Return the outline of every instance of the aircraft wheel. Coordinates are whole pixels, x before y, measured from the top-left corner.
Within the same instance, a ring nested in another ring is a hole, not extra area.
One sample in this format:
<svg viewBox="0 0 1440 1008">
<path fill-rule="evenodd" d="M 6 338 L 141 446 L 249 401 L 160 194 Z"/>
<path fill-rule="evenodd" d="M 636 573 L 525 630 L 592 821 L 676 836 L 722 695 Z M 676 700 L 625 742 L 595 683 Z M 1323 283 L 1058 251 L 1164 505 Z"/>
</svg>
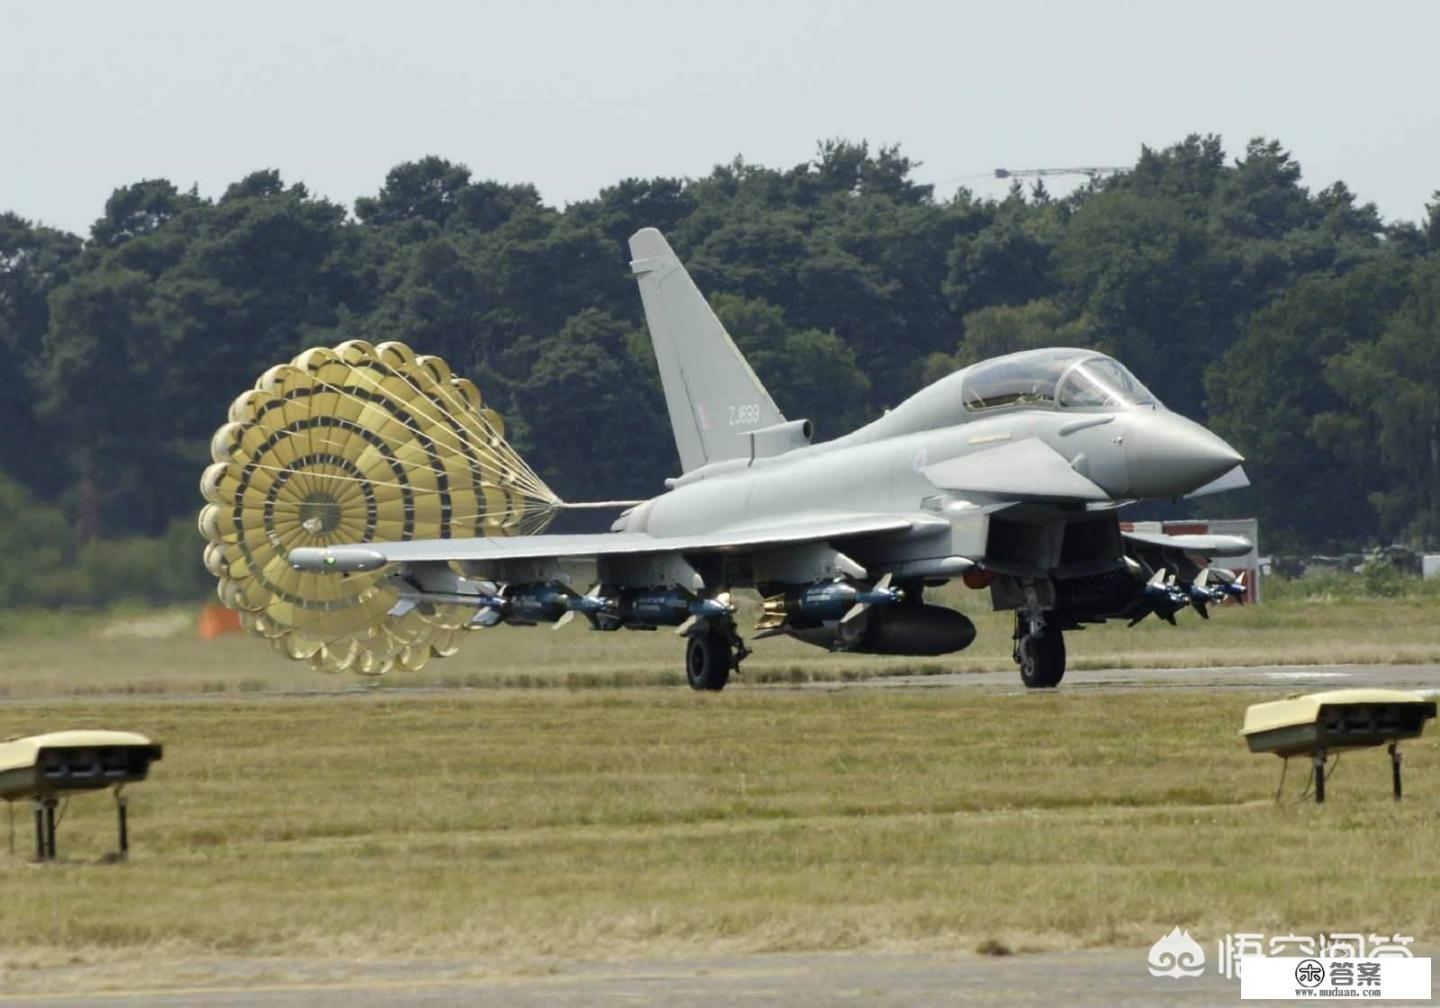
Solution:
<svg viewBox="0 0 1440 1008">
<path fill-rule="evenodd" d="M 718 691 L 724 688 L 729 678 L 732 663 L 730 642 L 722 635 L 717 633 L 695 634 L 688 638 L 686 654 L 686 672 L 688 682 L 692 689 L 706 691 Z"/>
<path fill-rule="evenodd" d="M 1025 634 L 1019 641 L 1018 652 L 1022 682 L 1028 688 L 1052 688 L 1058 685 L 1064 675 L 1066 663 L 1066 653 L 1063 632 L 1051 625 L 1047 625 L 1039 634 Z"/>
</svg>

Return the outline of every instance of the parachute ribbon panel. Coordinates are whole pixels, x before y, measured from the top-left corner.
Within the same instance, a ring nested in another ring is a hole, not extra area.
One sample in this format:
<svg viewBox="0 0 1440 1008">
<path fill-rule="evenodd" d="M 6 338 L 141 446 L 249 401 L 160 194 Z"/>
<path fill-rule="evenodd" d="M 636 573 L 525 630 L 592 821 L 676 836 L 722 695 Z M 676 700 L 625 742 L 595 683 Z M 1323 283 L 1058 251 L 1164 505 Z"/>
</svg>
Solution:
<svg viewBox="0 0 1440 1008">
<path fill-rule="evenodd" d="M 397 597 L 382 571 L 335 576 L 293 570 L 287 557 L 294 547 L 538 533 L 549 524 L 561 502 L 505 441 L 502 418 L 484 405 L 475 384 L 453 375 L 445 362 L 394 342 L 373 345 L 355 339 L 332 348 L 315 348 L 267 371 L 230 406 L 229 419 L 212 437 L 212 462 L 201 478 L 201 492 L 207 502 L 199 517 L 207 569 L 218 578 L 221 602 L 239 612 L 248 631 L 271 640 L 277 651 L 323 670 L 377 675 L 396 667 L 417 670 L 433 655 L 452 655 L 473 608 L 449 605 L 418 607 L 392 617 Z"/>
</svg>

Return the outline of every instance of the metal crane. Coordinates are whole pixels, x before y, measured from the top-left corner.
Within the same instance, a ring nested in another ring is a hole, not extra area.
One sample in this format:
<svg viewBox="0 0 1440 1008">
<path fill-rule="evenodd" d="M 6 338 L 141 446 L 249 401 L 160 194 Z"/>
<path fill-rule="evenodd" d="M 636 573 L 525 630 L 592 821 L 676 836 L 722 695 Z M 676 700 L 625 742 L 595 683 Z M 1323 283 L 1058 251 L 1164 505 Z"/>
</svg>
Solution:
<svg viewBox="0 0 1440 1008">
<path fill-rule="evenodd" d="M 1023 169 L 1012 170 L 1003 168 L 994 169 L 994 177 L 1001 179 L 1016 177 L 1034 177 L 1081 174 L 1088 176 L 1092 180 L 1102 175 L 1121 172 L 1127 170 L 1123 167 L 1111 166 L 1094 166 L 1090 167 Z"/>
</svg>

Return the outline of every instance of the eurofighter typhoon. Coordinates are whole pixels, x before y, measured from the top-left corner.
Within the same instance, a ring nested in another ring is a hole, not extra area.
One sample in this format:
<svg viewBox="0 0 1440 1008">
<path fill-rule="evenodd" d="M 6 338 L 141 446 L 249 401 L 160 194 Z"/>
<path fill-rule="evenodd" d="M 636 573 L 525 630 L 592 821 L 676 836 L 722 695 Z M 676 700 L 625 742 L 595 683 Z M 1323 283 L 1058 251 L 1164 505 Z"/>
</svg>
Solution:
<svg viewBox="0 0 1440 1008">
<path fill-rule="evenodd" d="M 322 667 L 374 671 L 452 653 L 461 631 L 500 624 L 564 624 L 579 615 L 596 631 L 674 629 L 685 638 L 686 679 L 696 690 L 720 690 L 750 652 L 737 625 L 732 591 L 753 588 L 764 602 L 752 639 L 784 634 L 838 652 L 936 656 L 966 649 L 977 631 L 966 615 L 926 600 L 927 591 L 955 578 L 989 591 L 995 609 L 1015 612 L 1014 656 L 1026 687 L 1055 687 L 1066 669 L 1065 632 L 1110 619 L 1166 618 L 1243 595 L 1245 585 L 1207 559 L 1246 554 L 1251 544 L 1239 537 L 1136 534 L 1121 531 L 1116 509 L 1140 499 L 1179 497 L 1245 485 L 1240 454 L 1207 429 L 1166 409 L 1119 361 L 1092 350 L 1059 348 L 1011 354 L 960 369 L 846 436 L 814 444 L 809 420 L 786 418 L 747 363 L 662 235 L 644 228 L 629 241 L 682 471 L 656 497 L 628 505 L 608 534 L 528 535 L 562 504 L 503 442 L 503 428 L 469 383 L 400 344 L 349 343 L 308 353 L 266 374 L 236 405 L 214 441 L 215 462 L 202 482 L 208 566 L 221 577 L 221 597 L 282 651 Z"/>
</svg>

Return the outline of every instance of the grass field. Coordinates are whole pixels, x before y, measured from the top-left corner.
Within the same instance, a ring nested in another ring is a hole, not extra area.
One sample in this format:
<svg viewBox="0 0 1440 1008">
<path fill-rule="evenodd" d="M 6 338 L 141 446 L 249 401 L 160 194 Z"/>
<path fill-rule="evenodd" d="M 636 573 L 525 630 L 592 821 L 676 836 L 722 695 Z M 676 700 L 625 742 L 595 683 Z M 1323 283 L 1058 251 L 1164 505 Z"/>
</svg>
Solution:
<svg viewBox="0 0 1440 1008">
<path fill-rule="evenodd" d="M 355 686 L 356 678 L 325 676 L 274 654 L 263 642 L 239 636 L 213 641 L 196 640 L 194 609 L 89 614 L 0 614 L 0 699 L 112 693 L 149 695 L 347 688 Z M 1068 635 L 1070 668 L 1347 663 L 1419 663 L 1440 661 L 1440 595 L 1417 594 L 1394 598 L 1323 594 L 1246 607 L 1229 606 L 1216 610 L 1208 622 L 1187 610 L 1174 628 L 1151 617 L 1133 629 L 1115 622 Z M 499 627 L 470 634 L 456 657 L 434 661 L 421 672 L 385 678 L 384 684 L 436 687 L 679 685 L 684 644 L 668 631 L 595 634 L 575 624 L 565 629 Z M 941 599 L 967 612 L 979 627 L 978 641 L 963 653 L 931 659 L 832 654 L 784 638 L 761 641 L 743 669 L 745 682 L 793 682 L 854 679 L 909 673 L 1011 669 L 1011 615 L 987 612 L 987 596 L 956 588 Z M 753 605 L 742 600 L 742 633 L 753 623 Z"/>
<path fill-rule="evenodd" d="M 1379 751 L 1346 756 L 1329 806 L 1272 803 L 1280 761 L 1249 755 L 1235 736 L 1244 707 L 1262 694 L 1172 690 L 1001 695 L 975 691 L 743 690 L 701 696 L 677 687 L 680 643 L 673 635 L 505 629 L 474 634 L 458 657 L 385 682 L 438 690 L 397 694 L 307 672 L 251 639 L 194 640 L 192 612 L 134 611 L 98 618 L 13 614 L 0 617 L 0 738 L 76 726 L 136 728 L 165 742 L 166 756 L 132 802 L 134 856 L 127 865 L 98 863 L 114 842 L 112 804 L 101 795 L 73 801 L 60 828 L 61 865 L 31 866 L 28 806 L 16 806 L 16 854 L 0 858 L 0 991 L 61 990 L 78 967 L 114 987 L 205 982 L 205 963 L 297 957 L 323 962 L 405 958 L 466 960 L 480 969 L 531 970 L 558 959 L 840 949 L 1039 949 L 1147 945 L 1178 924 L 1204 940 L 1229 932 L 1399 931 L 1432 942 L 1440 930 L 1440 904 L 1433 899 L 1440 803 L 1440 751 L 1432 738 L 1409 746 L 1407 801 L 1388 800 L 1388 764 Z M 1217 612 L 1215 620 L 1092 629 L 1071 637 L 1072 666 L 1440 661 L 1440 599 L 1417 598 L 1320 598 Z M 974 612 L 982 637 L 969 652 L 933 662 L 838 655 L 772 640 L 747 664 L 745 682 L 840 679 L 917 672 L 1011 668 L 1006 618 Z M 1294 797 L 1306 773 L 1294 766 L 1287 791 Z"/>
<path fill-rule="evenodd" d="M 1178 923 L 1203 939 L 1234 931 L 1440 933 L 1440 904 L 1433 899 L 1440 803 L 1440 752 L 1432 739 L 1409 746 L 1410 795 L 1398 806 L 1388 799 L 1388 763 L 1380 751 L 1345 756 L 1328 806 L 1272 804 L 1280 761 L 1248 754 L 1234 735 L 1249 695 L 1175 691 L 1001 695 L 954 691 L 738 691 L 704 696 L 673 689 L 493 690 L 439 695 L 25 702 L 4 705 L 5 732 L 24 734 L 64 725 L 136 727 L 164 741 L 167 755 L 133 797 L 134 856 L 127 865 L 97 863 L 114 842 L 111 802 L 97 795 L 74 800 L 61 826 L 62 865 L 28 866 L 28 808 L 17 808 L 17 856 L 0 859 L 0 974 L 11 991 L 53 989 L 52 966 L 104 962 L 106 983 L 153 985 L 186 973 L 182 963 L 231 957 L 458 958 L 512 965 L 561 958 L 825 949 L 1041 949 L 1113 945 L 1144 947 Z"/>
</svg>

